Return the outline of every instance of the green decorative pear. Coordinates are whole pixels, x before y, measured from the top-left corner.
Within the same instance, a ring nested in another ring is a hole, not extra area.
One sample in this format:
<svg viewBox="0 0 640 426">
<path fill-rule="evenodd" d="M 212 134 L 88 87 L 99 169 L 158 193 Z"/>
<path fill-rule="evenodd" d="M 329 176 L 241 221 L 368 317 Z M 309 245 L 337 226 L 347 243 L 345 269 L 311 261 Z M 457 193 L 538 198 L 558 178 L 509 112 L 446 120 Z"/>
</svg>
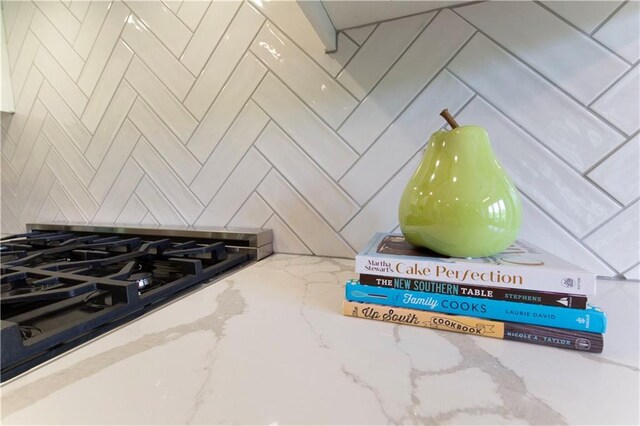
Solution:
<svg viewBox="0 0 640 426">
<path fill-rule="evenodd" d="M 400 229 L 408 242 L 415 246 L 427 248 L 444 255 L 455 257 L 481 257 L 494 255 L 506 249 L 517 237 L 521 221 L 521 205 L 517 190 L 495 157 L 486 130 L 477 126 L 459 126 L 445 109 L 442 114 L 452 127 L 452 131 L 438 131 L 431 136 L 421 163 L 407 185 L 402 195 L 399 208 Z"/>
</svg>

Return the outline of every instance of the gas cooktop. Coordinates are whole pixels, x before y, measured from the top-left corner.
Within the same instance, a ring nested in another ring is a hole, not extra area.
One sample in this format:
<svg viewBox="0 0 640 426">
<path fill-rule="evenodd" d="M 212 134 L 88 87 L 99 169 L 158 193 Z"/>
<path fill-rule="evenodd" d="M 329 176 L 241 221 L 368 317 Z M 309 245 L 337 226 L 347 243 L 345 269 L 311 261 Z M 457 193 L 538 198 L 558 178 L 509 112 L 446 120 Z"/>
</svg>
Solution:
<svg viewBox="0 0 640 426">
<path fill-rule="evenodd" d="M 0 239 L 0 349 L 1 381 L 7 380 L 51 358 L 133 319 L 187 291 L 271 254 L 272 250 L 272 234 L 270 230 L 249 231 L 103 227 L 80 225 L 28 224 L 26 233 Z"/>
</svg>

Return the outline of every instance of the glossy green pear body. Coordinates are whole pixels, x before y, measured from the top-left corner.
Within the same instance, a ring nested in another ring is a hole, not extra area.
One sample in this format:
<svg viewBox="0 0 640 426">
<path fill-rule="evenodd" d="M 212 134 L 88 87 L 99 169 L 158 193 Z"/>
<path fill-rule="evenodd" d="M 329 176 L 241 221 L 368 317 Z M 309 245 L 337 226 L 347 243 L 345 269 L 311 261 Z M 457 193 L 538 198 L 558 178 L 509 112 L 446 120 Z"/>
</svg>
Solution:
<svg viewBox="0 0 640 426">
<path fill-rule="evenodd" d="M 448 132 L 438 131 L 431 136 L 421 163 L 404 190 L 399 207 L 399 219 L 401 230 L 408 242 L 416 246 L 425 247 L 442 254 L 455 257 L 482 257 L 497 254 L 514 242 L 518 234 L 521 221 L 521 203 L 516 189 L 494 155 L 487 133 L 483 128 L 474 126 L 462 126 Z"/>
</svg>

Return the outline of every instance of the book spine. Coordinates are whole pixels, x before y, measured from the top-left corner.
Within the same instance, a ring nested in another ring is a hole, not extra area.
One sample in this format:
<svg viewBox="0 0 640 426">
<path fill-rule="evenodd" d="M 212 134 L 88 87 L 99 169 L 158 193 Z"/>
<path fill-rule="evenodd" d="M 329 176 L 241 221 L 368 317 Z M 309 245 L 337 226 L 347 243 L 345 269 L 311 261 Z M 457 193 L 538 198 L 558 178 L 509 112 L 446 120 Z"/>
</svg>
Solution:
<svg viewBox="0 0 640 426">
<path fill-rule="evenodd" d="M 377 257 L 362 255 L 356 255 L 356 272 L 360 274 L 371 274 L 423 280 L 494 287 L 510 289 L 522 289 L 538 291 L 563 293 L 568 292 L 581 295 L 595 295 L 596 275 L 586 272 L 557 270 L 553 269 L 537 268 L 529 266 L 521 267 L 509 265 L 494 265 L 481 263 L 473 264 L 459 264 L 454 262 L 395 258 L 391 257 Z"/>
<path fill-rule="evenodd" d="M 346 301 L 342 305 L 343 314 L 347 316 L 435 329 L 523 342 L 586 352 L 601 353 L 603 349 L 603 334 L 560 329 L 556 328 L 487 320 L 470 317 L 450 315 L 404 308 L 391 308 L 379 305 Z"/>
<path fill-rule="evenodd" d="M 478 286 L 454 283 L 448 283 L 414 279 L 393 277 L 378 275 L 361 274 L 359 282 L 364 285 L 405 290 L 482 298 L 523 303 L 580 309 L 586 309 L 587 303 L 587 297 L 585 296 L 562 293 L 541 292 L 528 290 L 511 289 L 483 286 Z"/>
<path fill-rule="evenodd" d="M 505 321 L 600 333 L 606 332 L 606 317 L 602 311 L 596 308 L 589 306 L 584 310 L 558 308 L 545 306 L 458 296 L 452 296 L 433 293 L 424 293 L 402 290 L 365 286 L 353 280 L 346 284 L 346 298 L 350 301 L 362 302 L 432 311 L 458 315 L 468 315 L 474 317 Z"/>
</svg>

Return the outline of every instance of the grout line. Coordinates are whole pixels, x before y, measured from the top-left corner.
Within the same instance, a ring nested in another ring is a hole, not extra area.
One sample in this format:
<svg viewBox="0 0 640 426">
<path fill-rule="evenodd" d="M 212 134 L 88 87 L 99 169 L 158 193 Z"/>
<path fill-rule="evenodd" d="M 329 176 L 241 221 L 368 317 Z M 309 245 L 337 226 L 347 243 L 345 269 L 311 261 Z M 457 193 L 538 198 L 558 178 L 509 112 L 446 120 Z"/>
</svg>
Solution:
<svg viewBox="0 0 640 426">
<path fill-rule="evenodd" d="M 630 66 L 630 68 L 617 77 L 589 102 L 586 106 L 590 111 L 594 111 L 593 108 L 593 104 L 597 102 L 605 95 L 616 85 L 622 80 L 636 70 L 636 66 Z"/>
<path fill-rule="evenodd" d="M 481 34 L 488 39 L 506 53 L 512 60 L 518 63 L 536 76 L 544 81 L 547 85 L 551 86 L 551 90 L 555 89 L 563 95 L 578 105 L 582 110 L 603 122 L 609 126 L 611 130 L 620 136 L 626 137 L 627 136 L 607 119 L 596 112 L 587 108 L 586 104 L 580 101 L 575 97 L 564 89 L 558 85 L 531 65 L 529 65 L 526 61 L 496 40 L 484 32 L 480 29 L 477 29 L 477 33 Z M 471 25 L 473 24 L 460 15 L 458 15 Z"/>
<path fill-rule="evenodd" d="M 565 18 L 561 15 L 557 13 L 539 0 L 532 1 L 546 10 L 554 16 L 562 21 L 571 28 L 575 29 L 588 38 L 593 42 L 598 45 L 609 53 L 621 60 L 625 62 L 625 64 L 630 65 L 629 61 L 622 57 L 617 53 L 610 48 L 599 41 L 597 39 L 593 38 L 591 34 L 587 33 Z"/>
<path fill-rule="evenodd" d="M 193 195 L 189 187 L 177 171 L 172 165 L 165 157 L 153 144 L 138 127 L 133 121 L 129 119 L 130 122 L 140 134 L 147 142 L 151 148 L 155 151 L 165 165 L 168 170 L 173 174 L 178 181 L 184 185 L 189 192 Z M 135 146 L 133 147 L 131 155 L 128 157 L 132 157 L 135 150 Z M 200 200 L 194 196 L 200 204 Z M 143 102 L 144 102 L 139 96 L 138 98 Z M 141 167 L 145 172 L 146 173 L 145 169 Z M 140 140 L 135 144 L 137 145 Z M 165 192 L 161 191 L 163 194 Z"/>
<path fill-rule="evenodd" d="M 260 31 L 260 28 L 249 44 L 249 48 L 245 49 L 244 53 L 235 65 L 232 70 L 226 78 L 220 89 L 208 107 L 201 119 L 199 120 L 194 116 L 198 122 L 198 124 L 188 139 L 183 144 L 188 147 L 193 137 L 196 133 L 202 122 L 204 122 L 207 118 L 211 110 L 222 93 L 224 88 L 229 84 L 229 82 L 235 74 L 240 64 L 244 58 L 249 54 L 255 58 L 253 59 L 258 59 L 250 50 L 250 46 L 253 42 L 257 36 Z M 189 92 L 190 93 L 193 89 L 195 85 L 195 81 Z M 240 110 L 241 111 L 246 103 L 246 100 Z M 265 67 L 265 76 L 267 71 L 268 67 Z M 220 140 L 221 140 L 225 133 L 227 132 L 225 131 Z M 264 77 L 264 74 L 260 81 L 261 82 Z M 252 95 L 255 91 L 255 88 L 252 92 Z M 206 164 L 206 159 L 205 162 L 200 164 Z M 185 100 L 189 96 L 185 96 Z M 186 106 L 185 109 L 189 109 Z M 198 159 L 199 163 L 201 161 Z"/>
<path fill-rule="evenodd" d="M 447 67 L 449 64 L 458 54 L 473 38 L 473 33 L 452 55 L 434 74 L 422 87 L 418 89 L 416 93 L 407 103 L 372 141 L 366 149 L 359 154 L 359 158 L 337 179 L 338 182 L 344 178 L 351 170 L 373 147 L 398 120 L 414 103 L 434 81 L 437 78 L 445 71 L 451 73 Z M 471 89 L 471 91 L 474 95 L 477 92 Z"/>
<path fill-rule="evenodd" d="M 627 274 L 629 272 L 636 267 L 640 265 L 640 262 L 635 262 L 637 263 L 633 264 L 622 272 L 620 273 L 623 275 Z M 636 279 L 632 279 L 624 277 L 628 280 L 639 281 Z"/>
<path fill-rule="evenodd" d="M 251 52 L 252 56 L 267 68 L 267 74 L 269 74 L 278 80 L 288 91 L 291 94 L 301 102 L 312 113 L 312 117 L 314 117 L 327 127 L 339 140 L 345 144 L 345 146 L 353 152 L 353 154 L 357 156 L 358 154 L 348 142 L 346 142 L 342 136 L 338 134 L 337 130 L 335 129 L 321 116 L 305 101 L 298 95 L 298 93 L 288 86 L 285 81 L 272 71 L 270 67 L 260 58 L 255 55 Z"/>
<path fill-rule="evenodd" d="M 628 144 L 633 139 L 640 134 L 640 129 L 638 129 L 628 137 L 628 139 L 623 142 L 604 155 L 595 163 L 584 172 L 583 176 L 585 177 L 609 158 L 613 155 L 620 149 L 624 146 Z"/>
<path fill-rule="evenodd" d="M 602 228 L 608 224 L 613 220 L 628 210 L 636 204 L 640 199 L 640 197 L 635 198 L 637 199 L 632 200 L 625 206 L 621 209 L 614 213 L 602 222 L 593 228 L 588 232 L 581 237 L 582 241 L 586 239 Z"/>
<path fill-rule="evenodd" d="M 305 243 L 304 239 L 299 236 L 287 223 L 276 211 L 273 207 L 267 200 L 267 199 L 260 194 L 257 186 L 255 191 L 265 203 L 269 207 L 273 213 L 265 222 L 263 226 L 274 216 L 276 216 L 299 240 L 309 251 L 311 253 L 315 256 L 315 252 Z M 274 167 L 275 172 L 281 175 Z M 320 216 L 323 220 L 322 216 Z"/>
<path fill-rule="evenodd" d="M 33 112 L 36 102 L 40 103 L 48 115 L 49 111 L 39 98 L 39 94 L 44 80 L 44 75 L 42 80 L 38 86 L 35 96 L 28 113 L 24 115 L 25 117 L 24 124 L 22 125 L 22 129 L 19 134 L 15 139 L 16 151 L 19 146 L 20 142 L 28 124 Z M 44 121 L 44 117 L 42 122 L 38 128 L 37 134 L 40 134 Z M 6 132 L 9 137 L 9 129 L 11 128 L 11 124 L 13 124 L 13 118 L 10 124 Z M 12 161 L 15 156 L 15 150 L 10 160 Z M 46 113 L 45 116 L 46 119 Z"/>
<path fill-rule="evenodd" d="M 256 137 L 251 143 L 246 151 L 241 157 L 239 161 L 235 164 L 231 170 L 224 179 L 218 188 L 211 197 L 208 202 L 204 202 L 196 195 L 199 201 L 201 201 L 204 207 L 202 211 L 195 220 L 197 221 L 222 189 L 228 181 L 233 173 L 237 170 L 240 164 L 246 157 L 251 149 L 251 148 L 255 148 L 254 145 L 255 142 L 260 136 L 266 127 L 269 121 L 267 123 L 260 131 Z M 266 162 L 270 163 L 269 161 Z"/>
<path fill-rule="evenodd" d="M 400 53 L 396 59 L 391 63 L 387 69 L 378 79 L 365 95 L 362 100 L 358 100 L 358 104 L 335 129 L 337 134 L 359 107 L 361 103 L 371 95 L 382 82 L 401 59 L 404 58 L 407 53 L 428 28 L 435 20 L 438 16 L 440 12 L 438 10 L 431 18 L 409 43 L 406 46 Z M 373 30 L 370 36 L 376 31 L 378 30 L 379 26 Z M 394 121 L 397 119 L 397 115 L 393 120 Z M 413 99 L 409 102 L 412 103 Z"/>
<path fill-rule="evenodd" d="M 108 55 L 107 59 L 104 63 L 98 77 L 93 85 L 91 92 L 87 96 L 88 100 L 93 96 L 96 88 L 102 78 L 107 67 L 112 58 L 119 41 L 122 41 L 135 55 L 135 51 L 128 46 L 123 39 L 122 35 L 127 26 L 127 22 L 130 18 L 132 14 L 131 10 L 123 3 L 121 3 L 129 12 L 121 29 L 115 42 L 111 48 Z M 91 54 L 85 63 L 78 78 L 78 83 L 86 68 L 86 66 L 89 61 Z M 96 43 L 100 35 L 99 33 L 97 38 L 96 36 Z M 108 18 L 108 13 L 106 18 L 105 16 L 105 23 Z M 93 51 L 93 46 L 91 50 Z"/>
<path fill-rule="evenodd" d="M 191 186 L 204 167 L 206 167 L 209 160 L 218 147 L 220 143 L 224 140 L 226 136 L 238 119 L 250 100 L 252 102 L 261 109 L 256 102 L 252 100 L 253 93 L 255 92 L 262 82 L 266 76 L 268 72 L 266 70 L 251 94 L 247 99 L 242 105 L 220 137 L 216 144 L 201 164 L 202 165 L 201 169 L 188 184 L 189 188 Z M 258 137 L 266 127 L 266 123 L 262 130 L 259 132 Z M 192 136 L 197 132 L 194 131 Z M 201 161 L 197 159 L 199 162 Z"/>
<path fill-rule="evenodd" d="M 541 212 L 541 214 L 561 229 L 573 240 L 586 251 L 592 255 L 615 273 L 618 271 L 614 268 L 594 251 L 584 243 L 582 239 L 572 232 L 567 228 L 552 215 L 546 211 L 543 207 L 539 205 L 526 194 L 520 190 L 517 191 L 521 196 L 525 198 Z"/>
<path fill-rule="evenodd" d="M 239 206 L 234 212 L 224 226 L 228 227 L 230 222 L 232 222 L 235 217 L 246 203 L 252 194 L 256 193 L 257 196 L 259 196 L 255 191 L 258 186 L 260 186 L 265 179 L 273 168 L 271 164 L 262 154 L 258 152 L 258 153 L 269 165 L 268 169 L 264 175 L 257 184 L 250 192 L 248 196 L 243 199 Z M 247 153 L 250 151 L 248 149 Z"/>
<path fill-rule="evenodd" d="M 477 94 L 481 99 L 503 115 L 508 121 L 514 125 L 527 135 L 537 142 L 549 152 L 569 168 L 582 177 L 584 172 L 583 172 L 557 153 L 539 138 L 531 133 L 524 127 L 507 114 L 490 100 L 486 97 L 479 93 Z M 474 91 L 474 93 L 477 93 L 472 87 L 450 69 L 446 69 L 459 80 Z"/>
<path fill-rule="evenodd" d="M 98 165 L 95 170 L 94 178 L 104 162 L 106 157 L 108 156 L 114 142 L 121 130 L 125 122 L 129 121 L 136 129 L 141 136 L 142 134 L 139 130 L 134 124 L 129 117 L 129 114 L 138 97 L 137 93 L 136 91 L 136 95 L 127 110 L 127 112 L 122 121 L 115 132 L 113 138 L 109 142 L 107 148 Z M 92 179 L 89 186 L 90 187 L 94 179 Z"/>
<path fill-rule="evenodd" d="M 591 31 L 590 36 L 595 36 L 595 35 L 602 27 L 608 23 L 610 19 L 620 11 L 627 3 L 627 1 L 623 1 L 599 24 Z"/>
<path fill-rule="evenodd" d="M 202 74 L 205 68 L 206 68 L 218 47 L 239 13 L 239 12 L 242 7 L 242 3 L 236 10 L 213 48 L 207 57 L 202 66 L 196 75 L 179 59 L 180 64 L 188 70 L 191 75 L 195 77 L 194 81 L 184 97 L 184 98 L 180 100 L 183 104 L 191 93 Z M 193 32 L 194 36 L 198 29 L 210 7 L 214 4 L 212 2 L 207 9 L 207 10 L 201 19 L 201 21 L 196 29 L 197 30 Z M 237 64 L 236 64 L 230 75 L 234 74 Z M 185 48 L 185 51 L 191 43 L 192 39 L 189 42 Z M 257 32 L 258 34 L 264 23 L 263 22 Z M 230 76 L 229 76 L 222 87 L 226 84 Z M 219 94 L 218 93 L 212 103 L 212 105 Z M 184 50 L 181 56 L 184 56 Z M 206 111 L 204 116 L 206 116 Z M 251 43 L 253 42 L 253 38 Z M 245 51 L 249 49 L 245 49 Z"/>
<path fill-rule="evenodd" d="M 33 11 L 28 19 L 26 26 L 27 30 L 23 39 L 22 40 L 18 49 L 18 53 L 13 64 L 11 62 L 11 58 L 9 50 L 10 39 L 5 38 L 5 42 L 7 51 L 7 60 L 9 63 L 10 76 L 15 71 L 15 67 L 17 63 L 27 37 L 28 32 L 31 30 L 31 24 L 35 15 L 36 11 L 39 11 L 35 4 Z M 16 21 L 20 14 L 20 9 L 21 11 L 23 5 L 30 4 L 30 2 L 24 1 L 21 5 L 16 14 Z M 16 22 L 15 21 L 12 27 L 12 34 L 15 27 Z"/>
<path fill-rule="evenodd" d="M 89 53 L 86 59 L 80 55 L 75 46 L 77 39 L 71 46 L 75 53 L 82 59 L 84 63 L 83 68 L 84 70 L 84 66 L 88 61 L 89 57 L 90 57 L 96 42 L 97 41 L 102 30 L 103 29 L 109 13 L 110 7 L 108 5 L 107 11 L 104 15 L 104 17 L 100 23 L 98 31 L 89 49 Z M 85 14 L 85 18 L 83 21 L 83 25 L 87 18 Z M 82 25 L 79 33 L 79 35 L 82 29 Z M 87 10 L 87 15 L 89 12 Z M 78 81 L 80 77 L 79 75 Z"/>
<path fill-rule="evenodd" d="M 331 174 L 320 164 L 313 157 L 304 147 L 300 145 L 298 141 L 275 119 L 269 114 L 267 110 L 260 105 L 255 99 L 251 99 L 269 118 L 280 129 L 305 155 L 311 159 L 313 163 L 337 185 L 337 179 L 331 176 Z M 351 149 L 355 157 L 355 159 L 352 164 L 356 162 L 358 157 L 357 153 L 353 151 L 349 145 L 338 137 L 338 138 L 345 146 L 345 148 Z M 333 130 L 330 131 L 334 134 L 336 133 Z"/>
</svg>

